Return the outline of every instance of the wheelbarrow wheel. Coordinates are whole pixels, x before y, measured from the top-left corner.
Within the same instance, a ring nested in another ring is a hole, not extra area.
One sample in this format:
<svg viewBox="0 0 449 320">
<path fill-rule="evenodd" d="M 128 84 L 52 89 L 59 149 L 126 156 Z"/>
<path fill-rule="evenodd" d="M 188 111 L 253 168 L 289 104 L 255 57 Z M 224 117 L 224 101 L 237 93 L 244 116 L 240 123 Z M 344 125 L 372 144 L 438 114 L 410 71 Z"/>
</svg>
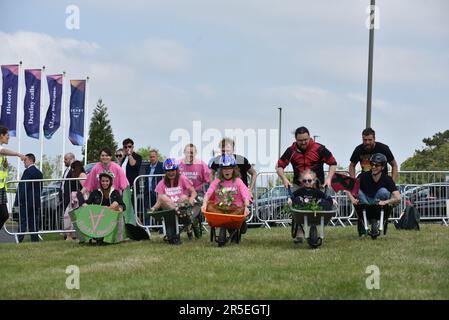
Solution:
<svg viewBox="0 0 449 320">
<path fill-rule="evenodd" d="M 317 228 L 315 224 L 312 224 L 310 228 L 309 237 L 308 239 L 309 245 L 311 248 L 315 248 L 319 246 L 321 244 L 319 240 L 318 235 Z"/>
<path fill-rule="evenodd" d="M 218 239 L 218 246 L 221 247 L 225 245 L 227 241 L 226 236 L 227 238 L 227 229 L 223 227 L 220 227 L 220 229 Z"/>
<path fill-rule="evenodd" d="M 377 238 L 380 234 L 378 226 L 378 221 L 376 219 L 372 219 L 371 222 L 371 226 L 370 235 L 373 240 L 377 239 Z"/>
</svg>

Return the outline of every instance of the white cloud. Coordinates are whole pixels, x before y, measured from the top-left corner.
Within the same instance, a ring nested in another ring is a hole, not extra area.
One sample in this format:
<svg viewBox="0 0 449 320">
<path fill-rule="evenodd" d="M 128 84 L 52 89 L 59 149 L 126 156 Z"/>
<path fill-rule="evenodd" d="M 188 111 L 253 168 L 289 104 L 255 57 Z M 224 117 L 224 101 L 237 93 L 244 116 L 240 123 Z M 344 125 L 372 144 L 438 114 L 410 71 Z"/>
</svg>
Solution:
<svg viewBox="0 0 449 320">
<path fill-rule="evenodd" d="M 130 50 L 127 52 L 131 52 L 130 57 L 142 67 L 164 72 L 176 72 L 189 70 L 191 67 L 191 62 L 192 52 L 178 41 L 167 39 L 159 39 L 153 38 L 151 39 L 146 39 L 136 45 Z"/>
</svg>

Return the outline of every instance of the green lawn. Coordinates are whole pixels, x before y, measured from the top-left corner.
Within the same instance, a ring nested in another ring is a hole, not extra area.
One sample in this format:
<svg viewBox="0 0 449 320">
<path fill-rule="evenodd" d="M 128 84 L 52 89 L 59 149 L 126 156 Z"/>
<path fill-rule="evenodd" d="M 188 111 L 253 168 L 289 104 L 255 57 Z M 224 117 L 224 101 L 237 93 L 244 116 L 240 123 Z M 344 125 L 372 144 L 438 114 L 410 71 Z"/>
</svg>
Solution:
<svg viewBox="0 0 449 320">
<path fill-rule="evenodd" d="M 114 245 L 96 247 L 54 240 L 37 243 L 9 244 L 0 244 L 0 255 L 2 278 L 0 285 L 0 299 L 7 299 L 449 299 L 449 228 L 435 224 L 422 225 L 422 231 L 398 231 L 390 227 L 387 237 L 376 240 L 358 238 L 355 227 L 327 227 L 324 245 L 318 250 L 310 250 L 306 244 L 294 245 L 287 228 L 259 229 L 250 228 L 240 244 L 220 248 L 209 242 L 208 233 L 200 240 L 187 241 L 183 233 L 183 245 L 171 246 L 163 242 L 159 235 L 147 242 L 130 242 Z M 80 290 L 68 290 L 65 285 L 68 276 L 65 272 L 68 265 L 77 265 L 80 269 Z M 369 275 L 365 271 L 369 265 L 376 265 L 380 270 L 380 289 L 368 290 L 364 282 Z"/>
</svg>

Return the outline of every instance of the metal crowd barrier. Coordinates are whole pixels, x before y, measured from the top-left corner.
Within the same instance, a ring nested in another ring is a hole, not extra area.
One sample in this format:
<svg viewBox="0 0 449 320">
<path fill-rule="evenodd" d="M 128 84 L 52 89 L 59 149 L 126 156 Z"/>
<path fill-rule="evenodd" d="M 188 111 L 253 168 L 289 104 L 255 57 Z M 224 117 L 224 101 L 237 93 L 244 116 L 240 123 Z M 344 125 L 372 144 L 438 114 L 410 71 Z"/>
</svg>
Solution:
<svg viewBox="0 0 449 320">
<path fill-rule="evenodd" d="M 79 178 L 70 178 L 66 179 L 49 179 L 8 181 L 6 186 L 7 190 L 7 204 L 9 215 L 9 220 L 5 223 L 4 228 L 7 233 L 15 237 L 16 244 L 19 242 L 19 236 L 32 235 L 37 235 L 42 240 L 41 234 L 76 232 L 74 229 L 64 229 L 64 215 L 65 209 L 63 200 L 65 196 L 69 199 L 72 191 L 72 186 L 69 182 L 79 180 Z M 63 186 L 64 183 L 69 183 L 65 191 Z M 70 193 L 67 196 L 64 192 Z"/>
<path fill-rule="evenodd" d="M 152 175 L 139 175 L 134 181 L 132 188 L 133 203 L 134 207 L 134 211 L 136 218 L 137 224 L 142 227 L 146 229 L 151 235 L 150 228 L 153 228 L 162 230 L 164 226 L 163 227 L 162 221 L 156 221 L 153 217 L 149 217 L 146 213 L 155 203 L 151 198 L 150 194 L 145 191 L 150 191 L 149 182 L 149 178 L 154 178 L 155 185 L 151 187 L 154 189 L 158 183 L 157 178 L 163 178 L 165 174 L 154 174 Z M 145 186 L 147 185 L 148 189 Z"/>
<path fill-rule="evenodd" d="M 410 202 L 417 208 L 421 215 L 421 219 L 425 221 L 440 221 L 448 226 L 449 218 L 449 171 L 399 171 L 398 184 L 399 190 L 401 194 L 401 203 L 393 209 L 390 220 L 397 220 Z M 253 208 L 254 214 L 252 224 L 260 224 L 268 227 L 272 224 L 279 224 L 284 225 L 291 222 L 283 207 L 287 201 L 287 195 L 283 194 L 281 190 L 285 190 L 281 181 L 275 172 L 262 172 L 257 174 L 257 180 Z M 339 203 L 336 216 L 331 219 L 330 224 L 334 225 L 338 224 L 342 226 L 353 225 L 353 222 L 357 219 L 354 207 L 344 191 L 340 191 L 331 196 Z M 292 175 L 292 172 L 286 172 L 287 175 Z M 347 172 L 337 171 L 341 174 Z"/>
</svg>

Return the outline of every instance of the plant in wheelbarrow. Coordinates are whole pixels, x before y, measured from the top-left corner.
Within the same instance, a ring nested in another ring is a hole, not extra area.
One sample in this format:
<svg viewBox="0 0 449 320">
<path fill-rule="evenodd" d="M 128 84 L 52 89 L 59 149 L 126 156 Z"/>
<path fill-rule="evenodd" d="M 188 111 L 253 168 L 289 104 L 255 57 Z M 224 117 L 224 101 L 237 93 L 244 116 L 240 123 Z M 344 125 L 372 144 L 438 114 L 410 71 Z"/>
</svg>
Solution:
<svg viewBox="0 0 449 320">
<path fill-rule="evenodd" d="M 190 203 L 188 199 L 185 199 L 184 201 L 177 203 L 176 208 L 176 213 L 178 217 L 180 223 L 184 224 L 183 230 L 186 230 L 189 240 L 191 240 L 193 236 L 192 231 L 192 223 L 191 219 L 193 206 Z"/>
</svg>

